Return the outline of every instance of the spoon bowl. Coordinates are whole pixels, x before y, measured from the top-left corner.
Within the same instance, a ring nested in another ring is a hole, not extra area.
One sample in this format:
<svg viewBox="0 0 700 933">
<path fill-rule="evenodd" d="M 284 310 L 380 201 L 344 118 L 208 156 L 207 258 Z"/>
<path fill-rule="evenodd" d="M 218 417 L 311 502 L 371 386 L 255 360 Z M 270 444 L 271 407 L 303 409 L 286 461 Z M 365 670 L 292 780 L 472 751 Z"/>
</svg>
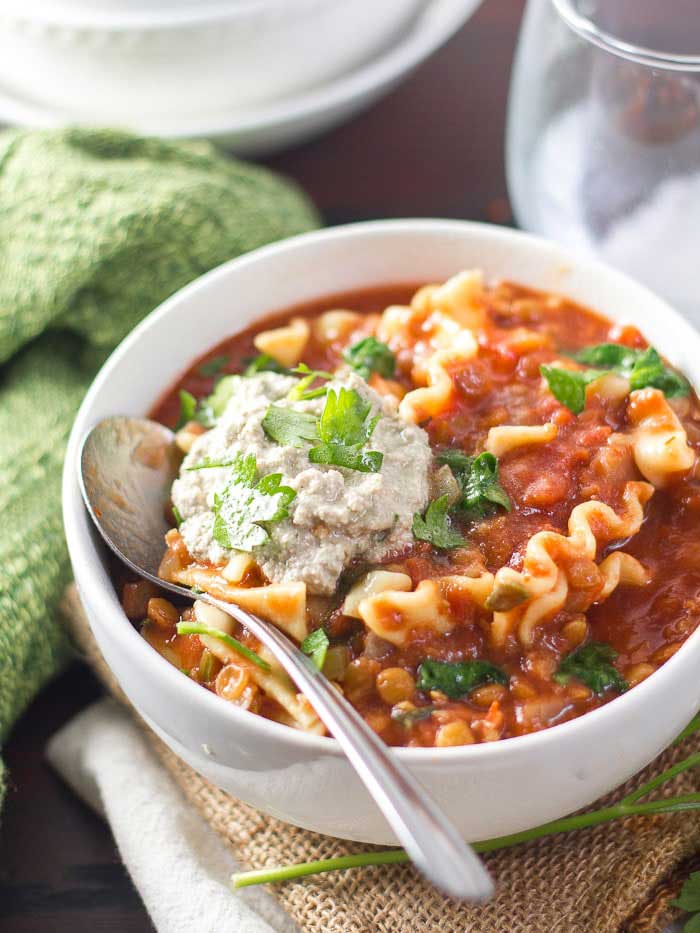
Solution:
<svg viewBox="0 0 700 933">
<path fill-rule="evenodd" d="M 428 794 L 350 704 L 337 691 L 301 650 L 272 624 L 239 607 L 203 593 L 196 597 L 220 609 L 250 630 L 273 653 L 331 731 L 416 866 L 440 889 L 458 899 L 484 900 L 494 892 L 494 885 L 483 863 Z M 178 596 L 192 600 L 191 590 L 158 578 L 157 571 L 163 551 L 163 538 L 169 527 L 165 511 L 179 462 L 172 432 L 156 422 L 141 418 L 115 417 L 102 420 L 85 436 L 80 456 L 79 484 L 84 501 L 93 521 L 106 544 L 134 572 Z"/>
</svg>

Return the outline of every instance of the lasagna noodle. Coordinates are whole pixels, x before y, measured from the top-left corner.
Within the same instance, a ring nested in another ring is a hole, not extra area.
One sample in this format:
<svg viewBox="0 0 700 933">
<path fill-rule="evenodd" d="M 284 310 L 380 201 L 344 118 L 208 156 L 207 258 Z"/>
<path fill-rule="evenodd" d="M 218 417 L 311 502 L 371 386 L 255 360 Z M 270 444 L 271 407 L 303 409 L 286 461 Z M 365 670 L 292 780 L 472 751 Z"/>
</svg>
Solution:
<svg viewBox="0 0 700 933">
<path fill-rule="evenodd" d="M 259 656 L 268 663 L 271 671 L 265 671 L 244 657 L 233 648 L 214 636 L 200 635 L 201 642 L 223 663 L 245 671 L 250 679 L 260 688 L 265 695 L 273 700 L 285 711 L 287 724 L 299 729 L 319 734 L 325 734 L 326 729 L 304 696 L 297 691 L 293 682 L 271 652 L 263 646 L 258 652 Z M 194 604 L 195 615 L 199 623 L 213 629 L 217 629 L 229 635 L 235 635 L 235 621 L 226 613 L 216 607 L 198 600 Z"/>
<path fill-rule="evenodd" d="M 665 486 L 673 479 L 688 472 L 695 464 L 695 453 L 688 443 L 686 433 L 664 394 L 659 389 L 647 388 L 630 393 L 627 409 L 629 419 L 634 429 L 631 436 L 634 458 L 638 468 L 644 477 L 657 488 Z"/>
<path fill-rule="evenodd" d="M 392 589 L 367 597 L 360 602 L 357 611 L 367 627 L 384 640 L 398 646 L 404 644 L 416 629 L 426 629 L 440 633 L 449 632 L 455 624 L 450 608 L 449 598 L 459 598 L 470 601 L 483 608 L 493 585 L 493 575 L 485 571 L 478 577 L 451 575 L 431 580 L 422 580 L 414 590 L 409 592 Z"/>
<path fill-rule="evenodd" d="M 213 596 L 223 601 L 233 603 L 271 622 L 298 641 L 302 641 L 309 632 L 306 617 L 306 585 L 300 582 L 296 583 L 271 584 L 254 587 L 232 586 L 215 570 L 195 565 L 191 565 L 180 570 L 173 571 L 168 579 L 189 587 L 198 587 Z"/>
<path fill-rule="evenodd" d="M 532 645 L 535 626 L 550 618 L 565 605 L 569 589 L 566 573 L 567 563 L 578 558 L 594 560 L 600 544 L 630 537 L 639 531 L 644 517 L 644 506 L 653 493 L 653 486 L 642 482 L 627 482 L 623 496 L 624 508 L 619 515 L 609 506 L 597 500 L 581 503 L 572 510 L 568 524 L 569 536 L 550 531 L 537 532 L 528 542 L 521 572 L 509 567 L 500 568 L 495 577 L 492 601 L 497 602 L 499 593 L 521 593 L 522 601 L 506 611 L 495 612 L 491 636 L 494 644 L 502 646 L 511 631 L 516 630 L 520 643 L 525 647 Z M 643 583 L 647 578 L 644 568 L 631 556 L 618 554 L 614 560 L 606 559 L 599 567 L 602 584 L 591 600 L 606 598 L 620 582 Z"/>
</svg>

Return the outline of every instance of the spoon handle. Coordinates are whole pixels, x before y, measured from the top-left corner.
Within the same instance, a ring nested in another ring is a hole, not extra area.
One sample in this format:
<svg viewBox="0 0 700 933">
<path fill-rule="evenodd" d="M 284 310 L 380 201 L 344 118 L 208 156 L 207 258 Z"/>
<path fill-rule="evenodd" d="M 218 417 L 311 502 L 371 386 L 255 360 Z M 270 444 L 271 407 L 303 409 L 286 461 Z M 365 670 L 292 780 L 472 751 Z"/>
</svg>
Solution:
<svg viewBox="0 0 700 933">
<path fill-rule="evenodd" d="M 427 878 L 446 893 L 461 899 L 482 900 L 493 894 L 493 883 L 484 865 L 470 846 L 464 842 L 448 818 L 408 770 L 399 763 L 391 751 L 358 713 L 338 692 L 310 660 L 278 629 L 240 608 L 208 596 L 200 595 L 200 599 L 210 602 L 242 623 L 269 648 L 307 698 L 339 744 L 411 859 Z"/>
</svg>

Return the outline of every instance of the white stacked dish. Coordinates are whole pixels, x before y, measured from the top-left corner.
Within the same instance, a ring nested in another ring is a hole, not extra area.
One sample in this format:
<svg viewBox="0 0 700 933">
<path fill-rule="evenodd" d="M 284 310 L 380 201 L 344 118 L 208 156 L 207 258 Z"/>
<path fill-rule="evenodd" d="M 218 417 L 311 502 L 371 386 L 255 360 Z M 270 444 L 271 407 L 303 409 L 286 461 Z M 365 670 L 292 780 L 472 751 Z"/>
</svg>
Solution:
<svg viewBox="0 0 700 933">
<path fill-rule="evenodd" d="M 217 138 L 242 153 L 270 151 L 337 123 L 383 94 L 455 32 L 479 4 L 480 0 L 343 0 L 213 0 L 197 4 L 192 0 L 125 0 L 7 0 L 0 10 L 0 121 L 30 126 L 54 126 L 66 123 L 112 125 L 169 137 L 194 136 Z"/>
</svg>

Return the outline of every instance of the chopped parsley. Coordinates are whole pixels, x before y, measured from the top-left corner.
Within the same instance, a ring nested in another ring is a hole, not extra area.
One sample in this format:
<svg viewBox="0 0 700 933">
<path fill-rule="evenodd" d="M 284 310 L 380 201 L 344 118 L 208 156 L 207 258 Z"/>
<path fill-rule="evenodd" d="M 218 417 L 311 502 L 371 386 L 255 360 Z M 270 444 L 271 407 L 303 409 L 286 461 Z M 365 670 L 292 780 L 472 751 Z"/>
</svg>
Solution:
<svg viewBox="0 0 700 933">
<path fill-rule="evenodd" d="M 189 422 L 195 420 L 197 408 L 197 401 L 191 393 L 185 390 L 179 390 L 180 410 L 175 430 L 179 430 Z"/>
<path fill-rule="evenodd" d="M 184 635 L 205 635 L 217 639 L 241 655 L 249 660 L 264 671 L 269 672 L 271 669 L 270 665 L 265 661 L 256 653 L 228 634 L 217 629 L 196 623 L 186 622 L 179 622 L 177 625 L 177 633 Z"/>
<path fill-rule="evenodd" d="M 219 379 L 211 395 L 201 401 L 198 418 L 206 427 L 213 427 L 217 419 L 223 415 L 227 405 L 234 393 L 236 385 L 237 376 L 233 375 L 228 375 Z"/>
<path fill-rule="evenodd" d="M 213 460 L 205 456 L 204 460 L 197 464 L 186 468 L 186 472 L 198 471 L 203 469 L 222 468 L 234 466 L 235 462 L 234 460 Z"/>
<path fill-rule="evenodd" d="M 486 661 L 476 660 L 451 663 L 429 659 L 422 662 L 418 669 L 417 688 L 423 691 L 438 691 L 455 700 L 466 695 L 478 687 L 490 683 L 507 685 L 509 680 L 508 675 L 500 668 Z"/>
<path fill-rule="evenodd" d="M 415 512 L 413 520 L 412 531 L 415 538 L 428 542 L 437 548 L 446 550 L 463 546 L 466 542 L 462 535 L 452 527 L 452 521 L 448 513 L 449 506 L 447 495 L 443 495 L 429 504 L 424 516 Z"/>
<path fill-rule="evenodd" d="M 214 496 L 214 519 L 213 534 L 214 540 L 224 548 L 250 551 L 268 540 L 269 534 L 266 525 L 287 518 L 289 506 L 296 494 L 290 487 L 280 485 L 282 473 L 268 474 L 256 482 L 257 471 L 255 455 L 239 455 L 233 463 L 232 476 L 222 493 Z"/>
<path fill-rule="evenodd" d="M 313 463 L 334 465 L 362 472 L 379 472 L 383 461 L 383 453 L 376 451 L 367 451 L 361 449 L 370 439 L 379 419 L 378 415 L 370 419 L 371 403 L 364 401 L 356 390 L 341 387 L 337 393 L 332 388 L 328 391 L 324 408 L 318 423 L 318 436 L 321 443 L 309 450 L 309 460 Z"/>
<path fill-rule="evenodd" d="M 322 386 L 312 389 L 310 387 L 315 380 L 319 379 L 328 380 L 333 378 L 333 373 L 317 370 L 311 370 L 305 363 L 301 363 L 291 372 L 304 376 L 298 383 L 287 395 L 287 399 L 291 401 L 304 401 L 325 395 L 327 391 L 327 386 Z"/>
<path fill-rule="evenodd" d="M 387 345 L 373 336 L 368 336 L 353 345 L 343 353 L 343 359 L 361 376 L 365 379 L 369 378 L 371 372 L 376 372 L 384 378 L 392 378 L 395 372 L 396 364 L 394 354 Z"/>
<path fill-rule="evenodd" d="M 496 457 L 487 451 L 475 456 L 468 456 L 460 451 L 447 450 L 437 456 L 438 461 L 449 465 L 460 487 L 462 496 L 456 507 L 459 511 L 465 512 L 476 518 L 482 518 L 492 513 L 498 506 L 509 512 L 512 508 L 509 498 L 499 481 L 498 462 Z"/>
<path fill-rule="evenodd" d="M 318 670 L 322 669 L 325 661 L 327 652 L 329 645 L 329 639 L 324 629 L 322 627 L 313 631 L 305 638 L 301 644 L 301 649 L 303 653 L 309 656 Z"/>
<path fill-rule="evenodd" d="M 299 412 L 293 409 L 273 404 L 269 406 L 262 422 L 263 429 L 268 436 L 280 445 L 301 448 L 308 442 L 314 443 L 319 440 L 317 417 L 309 413 Z"/>
<path fill-rule="evenodd" d="M 206 378 L 217 376 L 226 368 L 230 361 L 230 357 L 224 354 L 215 357 L 201 364 L 198 369 L 199 374 Z"/>
<path fill-rule="evenodd" d="M 591 642 L 577 649 L 565 657 L 561 662 L 558 670 L 554 675 L 554 680 L 563 685 L 567 684 L 572 678 L 576 678 L 597 694 L 603 694 L 609 687 L 623 693 L 629 686 L 619 673 L 612 663 L 617 658 L 617 652 L 608 644 L 597 642 Z"/>
<path fill-rule="evenodd" d="M 258 373 L 266 371 L 282 374 L 288 374 L 288 370 L 270 355 L 264 353 L 255 357 L 244 360 L 246 366 L 241 375 L 247 377 L 255 375 Z"/>
</svg>

